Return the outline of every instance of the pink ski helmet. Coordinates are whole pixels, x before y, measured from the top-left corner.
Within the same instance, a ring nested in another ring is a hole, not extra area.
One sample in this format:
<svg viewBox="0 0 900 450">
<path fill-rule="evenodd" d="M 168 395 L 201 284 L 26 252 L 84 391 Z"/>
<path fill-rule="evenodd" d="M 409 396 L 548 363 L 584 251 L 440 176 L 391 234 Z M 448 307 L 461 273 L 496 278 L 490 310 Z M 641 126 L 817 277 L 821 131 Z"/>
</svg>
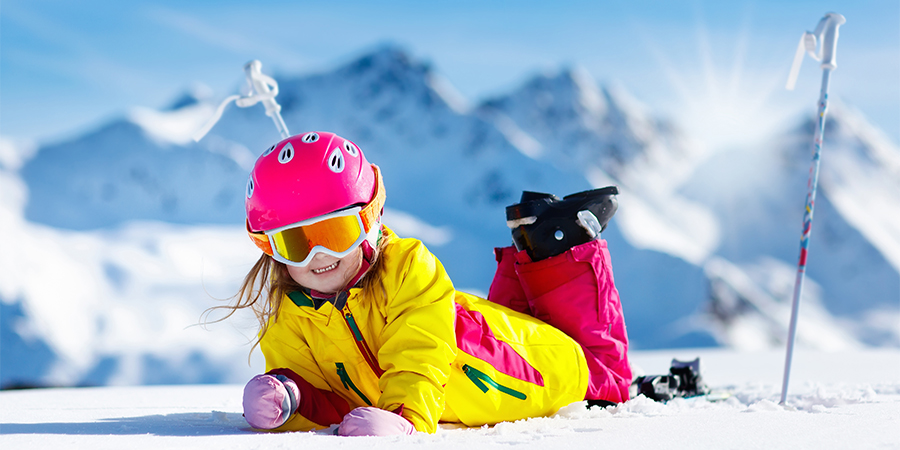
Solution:
<svg viewBox="0 0 900 450">
<path fill-rule="evenodd" d="M 248 232 L 256 244 L 269 255 L 274 254 L 264 233 L 356 206 L 363 207 L 359 214 L 368 235 L 378 230 L 384 201 L 384 189 L 377 166 L 368 163 L 363 154 L 354 143 L 335 134 L 326 132 L 309 132 L 285 139 L 266 150 L 257 160 L 248 180 L 245 205 Z"/>
</svg>

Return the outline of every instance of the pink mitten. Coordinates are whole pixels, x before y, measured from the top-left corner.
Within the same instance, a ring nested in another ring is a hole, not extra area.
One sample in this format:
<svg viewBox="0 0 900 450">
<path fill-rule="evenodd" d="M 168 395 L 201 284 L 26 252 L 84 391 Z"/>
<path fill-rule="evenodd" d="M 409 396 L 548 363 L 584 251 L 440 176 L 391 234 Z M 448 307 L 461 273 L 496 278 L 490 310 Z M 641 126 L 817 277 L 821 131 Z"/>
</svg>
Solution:
<svg viewBox="0 0 900 450">
<path fill-rule="evenodd" d="M 259 429 L 274 429 L 284 424 L 293 412 L 297 409 L 299 402 L 299 390 L 295 382 L 282 375 L 261 374 L 252 378 L 245 387 L 243 395 L 243 402 L 244 416 L 250 426 Z"/>
<path fill-rule="evenodd" d="M 415 429 L 409 421 L 400 415 L 375 407 L 358 407 L 345 415 L 338 429 L 338 434 L 342 436 L 376 436 L 407 435 L 415 433 Z"/>
</svg>

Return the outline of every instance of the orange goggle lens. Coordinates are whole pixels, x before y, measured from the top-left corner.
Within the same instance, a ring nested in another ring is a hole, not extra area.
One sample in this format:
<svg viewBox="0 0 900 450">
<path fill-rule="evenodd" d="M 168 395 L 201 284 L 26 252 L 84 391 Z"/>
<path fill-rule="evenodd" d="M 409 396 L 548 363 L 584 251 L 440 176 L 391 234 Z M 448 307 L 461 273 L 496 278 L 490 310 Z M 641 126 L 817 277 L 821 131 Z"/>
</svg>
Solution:
<svg viewBox="0 0 900 450">
<path fill-rule="evenodd" d="M 366 235 L 358 211 L 350 215 L 343 215 L 329 218 L 307 225 L 298 226 L 289 228 L 269 234 L 271 244 L 274 252 L 273 257 L 280 259 L 276 255 L 292 263 L 302 263 L 319 247 L 336 257 L 352 249 L 363 241 Z"/>
</svg>

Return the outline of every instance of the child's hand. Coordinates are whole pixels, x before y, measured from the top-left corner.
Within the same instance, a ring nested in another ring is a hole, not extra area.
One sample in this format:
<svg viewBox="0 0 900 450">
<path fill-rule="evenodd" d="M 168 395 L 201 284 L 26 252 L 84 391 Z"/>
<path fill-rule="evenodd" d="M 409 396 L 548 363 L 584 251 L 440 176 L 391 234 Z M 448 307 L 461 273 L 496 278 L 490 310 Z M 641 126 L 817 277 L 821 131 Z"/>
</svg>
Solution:
<svg viewBox="0 0 900 450">
<path fill-rule="evenodd" d="M 297 408 L 299 404 L 299 390 L 295 382 L 282 375 L 261 374 L 252 378 L 245 387 L 243 397 L 244 416 L 250 426 L 257 429 L 274 429 L 285 423 L 290 416 Z"/>
<path fill-rule="evenodd" d="M 338 434 L 344 436 L 376 436 L 407 435 L 415 433 L 415 429 L 409 421 L 400 415 L 375 407 L 359 407 L 345 415 L 338 429 Z"/>
</svg>

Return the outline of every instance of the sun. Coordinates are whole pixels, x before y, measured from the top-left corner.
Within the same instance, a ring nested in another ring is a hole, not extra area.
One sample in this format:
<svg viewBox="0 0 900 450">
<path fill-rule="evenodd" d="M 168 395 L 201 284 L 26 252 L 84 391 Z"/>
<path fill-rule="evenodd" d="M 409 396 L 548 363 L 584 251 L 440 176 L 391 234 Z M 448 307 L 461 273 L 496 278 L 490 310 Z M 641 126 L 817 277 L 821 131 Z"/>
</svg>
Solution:
<svg viewBox="0 0 900 450">
<path fill-rule="evenodd" d="M 696 50 L 693 57 L 680 59 L 676 62 L 665 53 L 659 50 L 659 44 L 651 43 L 651 52 L 662 70 L 665 80 L 672 88 L 674 103 L 667 108 L 675 117 L 678 124 L 708 153 L 735 147 L 749 146 L 769 137 L 794 112 L 777 105 L 780 93 L 784 91 L 785 71 L 781 68 L 748 63 L 749 30 L 745 26 L 733 35 L 733 46 L 726 46 L 724 51 L 714 52 L 705 26 L 701 24 L 695 28 L 696 42 L 692 43 Z M 721 36 L 717 40 L 717 44 L 723 43 Z"/>
</svg>

